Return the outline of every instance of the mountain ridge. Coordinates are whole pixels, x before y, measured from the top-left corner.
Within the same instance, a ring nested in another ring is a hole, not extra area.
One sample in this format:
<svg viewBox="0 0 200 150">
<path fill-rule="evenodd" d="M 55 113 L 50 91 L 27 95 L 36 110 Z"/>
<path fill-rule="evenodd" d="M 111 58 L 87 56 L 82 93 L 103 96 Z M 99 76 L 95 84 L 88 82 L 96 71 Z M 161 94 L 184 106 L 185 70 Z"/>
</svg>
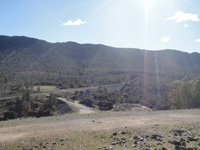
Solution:
<svg viewBox="0 0 200 150">
<path fill-rule="evenodd" d="M 157 51 L 142 50 L 135 48 L 116 48 L 100 44 L 81 44 L 74 42 L 55 43 L 51 43 L 33 38 L 28 38 L 24 36 L 17 36 L 13 37 L 5 36 L 0 36 L 0 50 L 1 54 L 0 61 L 2 67 L 10 67 L 14 69 L 12 66 L 16 66 L 15 67 L 17 71 L 22 71 L 18 68 L 23 64 L 30 68 L 35 64 L 40 63 L 39 66 L 49 65 L 46 62 L 53 60 L 59 65 L 63 66 L 67 63 L 69 67 L 73 67 L 70 65 L 79 65 L 94 69 L 100 67 L 100 69 L 113 67 L 118 70 L 129 71 L 134 71 L 134 69 L 138 69 L 142 70 L 146 69 L 151 70 L 151 69 L 155 70 L 155 66 L 156 67 L 162 70 L 167 68 L 168 71 L 175 69 L 175 71 L 183 70 L 187 70 L 196 67 L 196 70 L 200 71 L 199 67 L 200 63 L 200 53 L 191 53 L 183 52 L 175 50 L 168 49 Z M 56 64 L 50 63 L 49 67 Z M 25 59 L 28 63 L 24 63 Z M 54 68 L 55 71 L 58 68 Z M 37 66 L 32 69 L 39 67 Z"/>
<path fill-rule="evenodd" d="M 111 46 L 99 43 L 100 44 L 86 43 L 79 43 L 74 41 L 58 42 L 51 42 L 41 39 L 33 38 L 35 37 L 19 36 L 16 35 L 14 36 L 0 35 L 0 40 L 1 42 L 2 38 L 7 39 L 14 39 L 19 38 L 24 39 L 28 39 L 32 40 L 45 42 L 51 44 L 68 44 L 72 43 L 70 44 L 85 45 L 101 46 L 110 47 L 108 48 L 123 49 L 131 49 L 135 50 L 135 49 L 143 51 L 149 51 L 153 52 L 156 51 L 154 52 L 165 51 L 174 51 L 186 53 L 191 54 L 196 53 L 200 54 L 199 52 L 187 52 L 175 49 L 167 49 L 153 50 L 147 49 L 135 48 L 129 47 L 123 48 L 125 47 L 119 47 Z"/>
</svg>

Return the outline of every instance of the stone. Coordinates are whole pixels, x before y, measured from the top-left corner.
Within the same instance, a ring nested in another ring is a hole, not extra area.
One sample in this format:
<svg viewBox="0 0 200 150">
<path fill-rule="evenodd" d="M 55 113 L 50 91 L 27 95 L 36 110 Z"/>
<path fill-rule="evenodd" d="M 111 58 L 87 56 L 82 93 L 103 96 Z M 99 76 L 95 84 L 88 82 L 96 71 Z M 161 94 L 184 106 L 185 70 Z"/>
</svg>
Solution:
<svg viewBox="0 0 200 150">
<path fill-rule="evenodd" d="M 113 136 L 116 136 L 117 134 L 117 132 L 115 132 L 114 131 Z"/>
<path fill-rule="evenodd" d="M 176 133 L 174 133 L 174 136 L 178 136 L 178 134 Z"/>
<path fill-rule="evenodd" d="M 183 141 L 179 144 L 182 146 L 186 147 L 186 143 L 187 142 Z"/>
<path fill-rule="evenodd" d="M 180 141 L 181 142 L 185 141 L 185 139 L 181 138 Z"/>
<path fill-rule="evenodd" d="M 144 141 L 144 138 L 139 138 L 138 141 Z"/>
<path fill-rule="evenodd" d="M 126 131 L 122 131 L 121 134 L 126 134 L 127 132 Z"/>
<path fill-rule="evenodd" d="M 195 137 L 190 136 L 188 138 L 189 141 L 198 141 L 200 139 Z"/>
<path fill-rule="evenodd" d="M 127 140 L 125 138 L 121 138 L 121 140 Z"/>
<path fill-rule="evenodd" d="M 183 146 L 180 146 L 176 145 L 175 148 L 175 150 L 185 150 L 187 149 Z"/>
<path fill-rule="evenodd" d="M 134 136 L 134 139 L 137 140 L 140 138 L 138 136 Z"/>
<path fill-rule="evenodd" d="M 111 145 L 116 145 L 118 143 L 114 142 L 111 142 Z"/>
<path fill-rule="evenodd" d="M 181 145 L 179 141 L 174 140 L 173 143 L 175 145 L 180 146 Z"/>
<path fill-rule="evenodd" d="M 122 143 L 126 143 L 126 140 L 123 140 Z"/>
<path fill-rule="evenodd" d="M 185 131 L 181 129 L 177 130 L 175 130 L 173 131 L 175 135 L 176 132 L 177 136 L 179 135 L 180 136 L 182 136 L 182 135 Z"/>
<path fill-rule="evenodd" d="M 135 143 L 133 146 L 132 144 L 132 147 L 136 147 Z"/>
<path fill-rule="evenodd" d="M 151 139 L 158 140 L 156 139 L 162 138 L 162 136 L 157 134 L 153 134 L 151 137 Z"/>
<path fill-rule="evenodd" d="M 186 150 L 197 150 L 197 148 L 189 147 L 190 148 L 186 148 Z"/>
<path fill-rule="evenodd" d="M 149 138 L 149 135 L 146 135 L 145 138 Z"/>
</svg>

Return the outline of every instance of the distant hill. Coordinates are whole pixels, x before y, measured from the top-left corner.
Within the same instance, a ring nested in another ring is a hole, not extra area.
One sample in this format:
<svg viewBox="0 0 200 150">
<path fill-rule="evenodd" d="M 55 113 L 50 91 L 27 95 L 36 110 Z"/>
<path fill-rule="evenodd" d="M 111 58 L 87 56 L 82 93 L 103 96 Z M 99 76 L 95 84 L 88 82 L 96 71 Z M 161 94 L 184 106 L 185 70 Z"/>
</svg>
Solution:
<svg viewBox="0 0 200 150">
<path fill-rule="evenodd" d="M 79 44 L 74 42 L 58 43 L 51 43 L 41 40 L 20 36 L 9 37 L 7 36 L 0 36 L 0 79 L 1 87 L 14 83 L 18 83 L 28 81 L 32 82 L 33 84 L 54 85 L 65 88 L 68 87 L 75 87 L 113 83 L 117 83 L 125 81 L 134 81 L 139 78 L 143 83 L 142 87 L 146 87 L 148 85 L 155 84 L 159 89 L 162 84 L 169 85 L 171 81 L 187 77 L 191 79 L 199 75 L 200 73 L 200 53 L 189 53 L 173 50 L 150 51 L 131 48 L 116 48 L 103 45 L 85 44 Z"/>
</svg>

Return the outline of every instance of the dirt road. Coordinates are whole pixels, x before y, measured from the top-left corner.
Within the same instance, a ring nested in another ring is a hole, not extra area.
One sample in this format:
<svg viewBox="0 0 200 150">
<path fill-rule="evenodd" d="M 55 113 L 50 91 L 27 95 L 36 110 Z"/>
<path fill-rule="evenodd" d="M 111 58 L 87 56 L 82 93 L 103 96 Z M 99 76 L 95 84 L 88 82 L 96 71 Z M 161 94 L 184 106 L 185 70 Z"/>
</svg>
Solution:
<svg viewBox="0 0 200 150">
<path fill-rule="evenodd" d="M 62 101 L 66 103 L 70 106 L 75 108 L 78 109 L 80 114 L 86 114 L 95 113 L 95 111 L 90 108 L 85 106 L 78 103 L 78 101 L 74 102 L 74 103 L 69 101 L 64 98 L 59 97 L 58 99 L 57 97 L 57 99 Z"/>
</svg>

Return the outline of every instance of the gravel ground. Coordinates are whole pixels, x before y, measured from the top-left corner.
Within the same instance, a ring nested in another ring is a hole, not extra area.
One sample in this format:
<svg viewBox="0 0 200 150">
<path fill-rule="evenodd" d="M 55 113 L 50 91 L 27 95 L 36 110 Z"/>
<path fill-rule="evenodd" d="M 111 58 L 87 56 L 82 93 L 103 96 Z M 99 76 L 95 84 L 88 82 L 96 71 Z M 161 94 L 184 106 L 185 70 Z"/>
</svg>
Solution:
<svg viewBox="0 0 200 150">
<path fill-rule="evenodd" d="M 38 142 L 47 140 L 50 141 L 63 137 L 70 136 L 71 139 L 77 139 L 84 133 L 83 137 L 85 136 L 89 139 L 89 135 L 94 132 L 100 135 L 103 133 L 107 134 L 113 132 L 114 130 L 118 130 L 126 128 L 129 129 L 139 129 L 150 128 L 156 125 L 168 127 L 173 128 L 173 126 L 182 125 L 196 125 L 200 124 L 200 109 L 194 110 L 183 110 L 163 111 L 141 112 L 102 112 L 87 114 L 79 114 L 77 113 L 73 114 L 69 114 L 61 116 L 48 117 L 38 118 L 32 118 L 4 121 L 0 122 L 0 146 L 3 149 L 13 149 L 9 146 L 17 145 L 21 148 L 19 145 L 33 145 Z M 70 143 L 77 145 L 79 141 L 74 140 Z M 74 138 L 75 135 L 79 137 Z M 82 141 L 87 140 L 83 138 Z M 99 145 L 97 143 L 93 145 Z M 87 147 L 87 142 L 85 144 Z"/>
</svg>

